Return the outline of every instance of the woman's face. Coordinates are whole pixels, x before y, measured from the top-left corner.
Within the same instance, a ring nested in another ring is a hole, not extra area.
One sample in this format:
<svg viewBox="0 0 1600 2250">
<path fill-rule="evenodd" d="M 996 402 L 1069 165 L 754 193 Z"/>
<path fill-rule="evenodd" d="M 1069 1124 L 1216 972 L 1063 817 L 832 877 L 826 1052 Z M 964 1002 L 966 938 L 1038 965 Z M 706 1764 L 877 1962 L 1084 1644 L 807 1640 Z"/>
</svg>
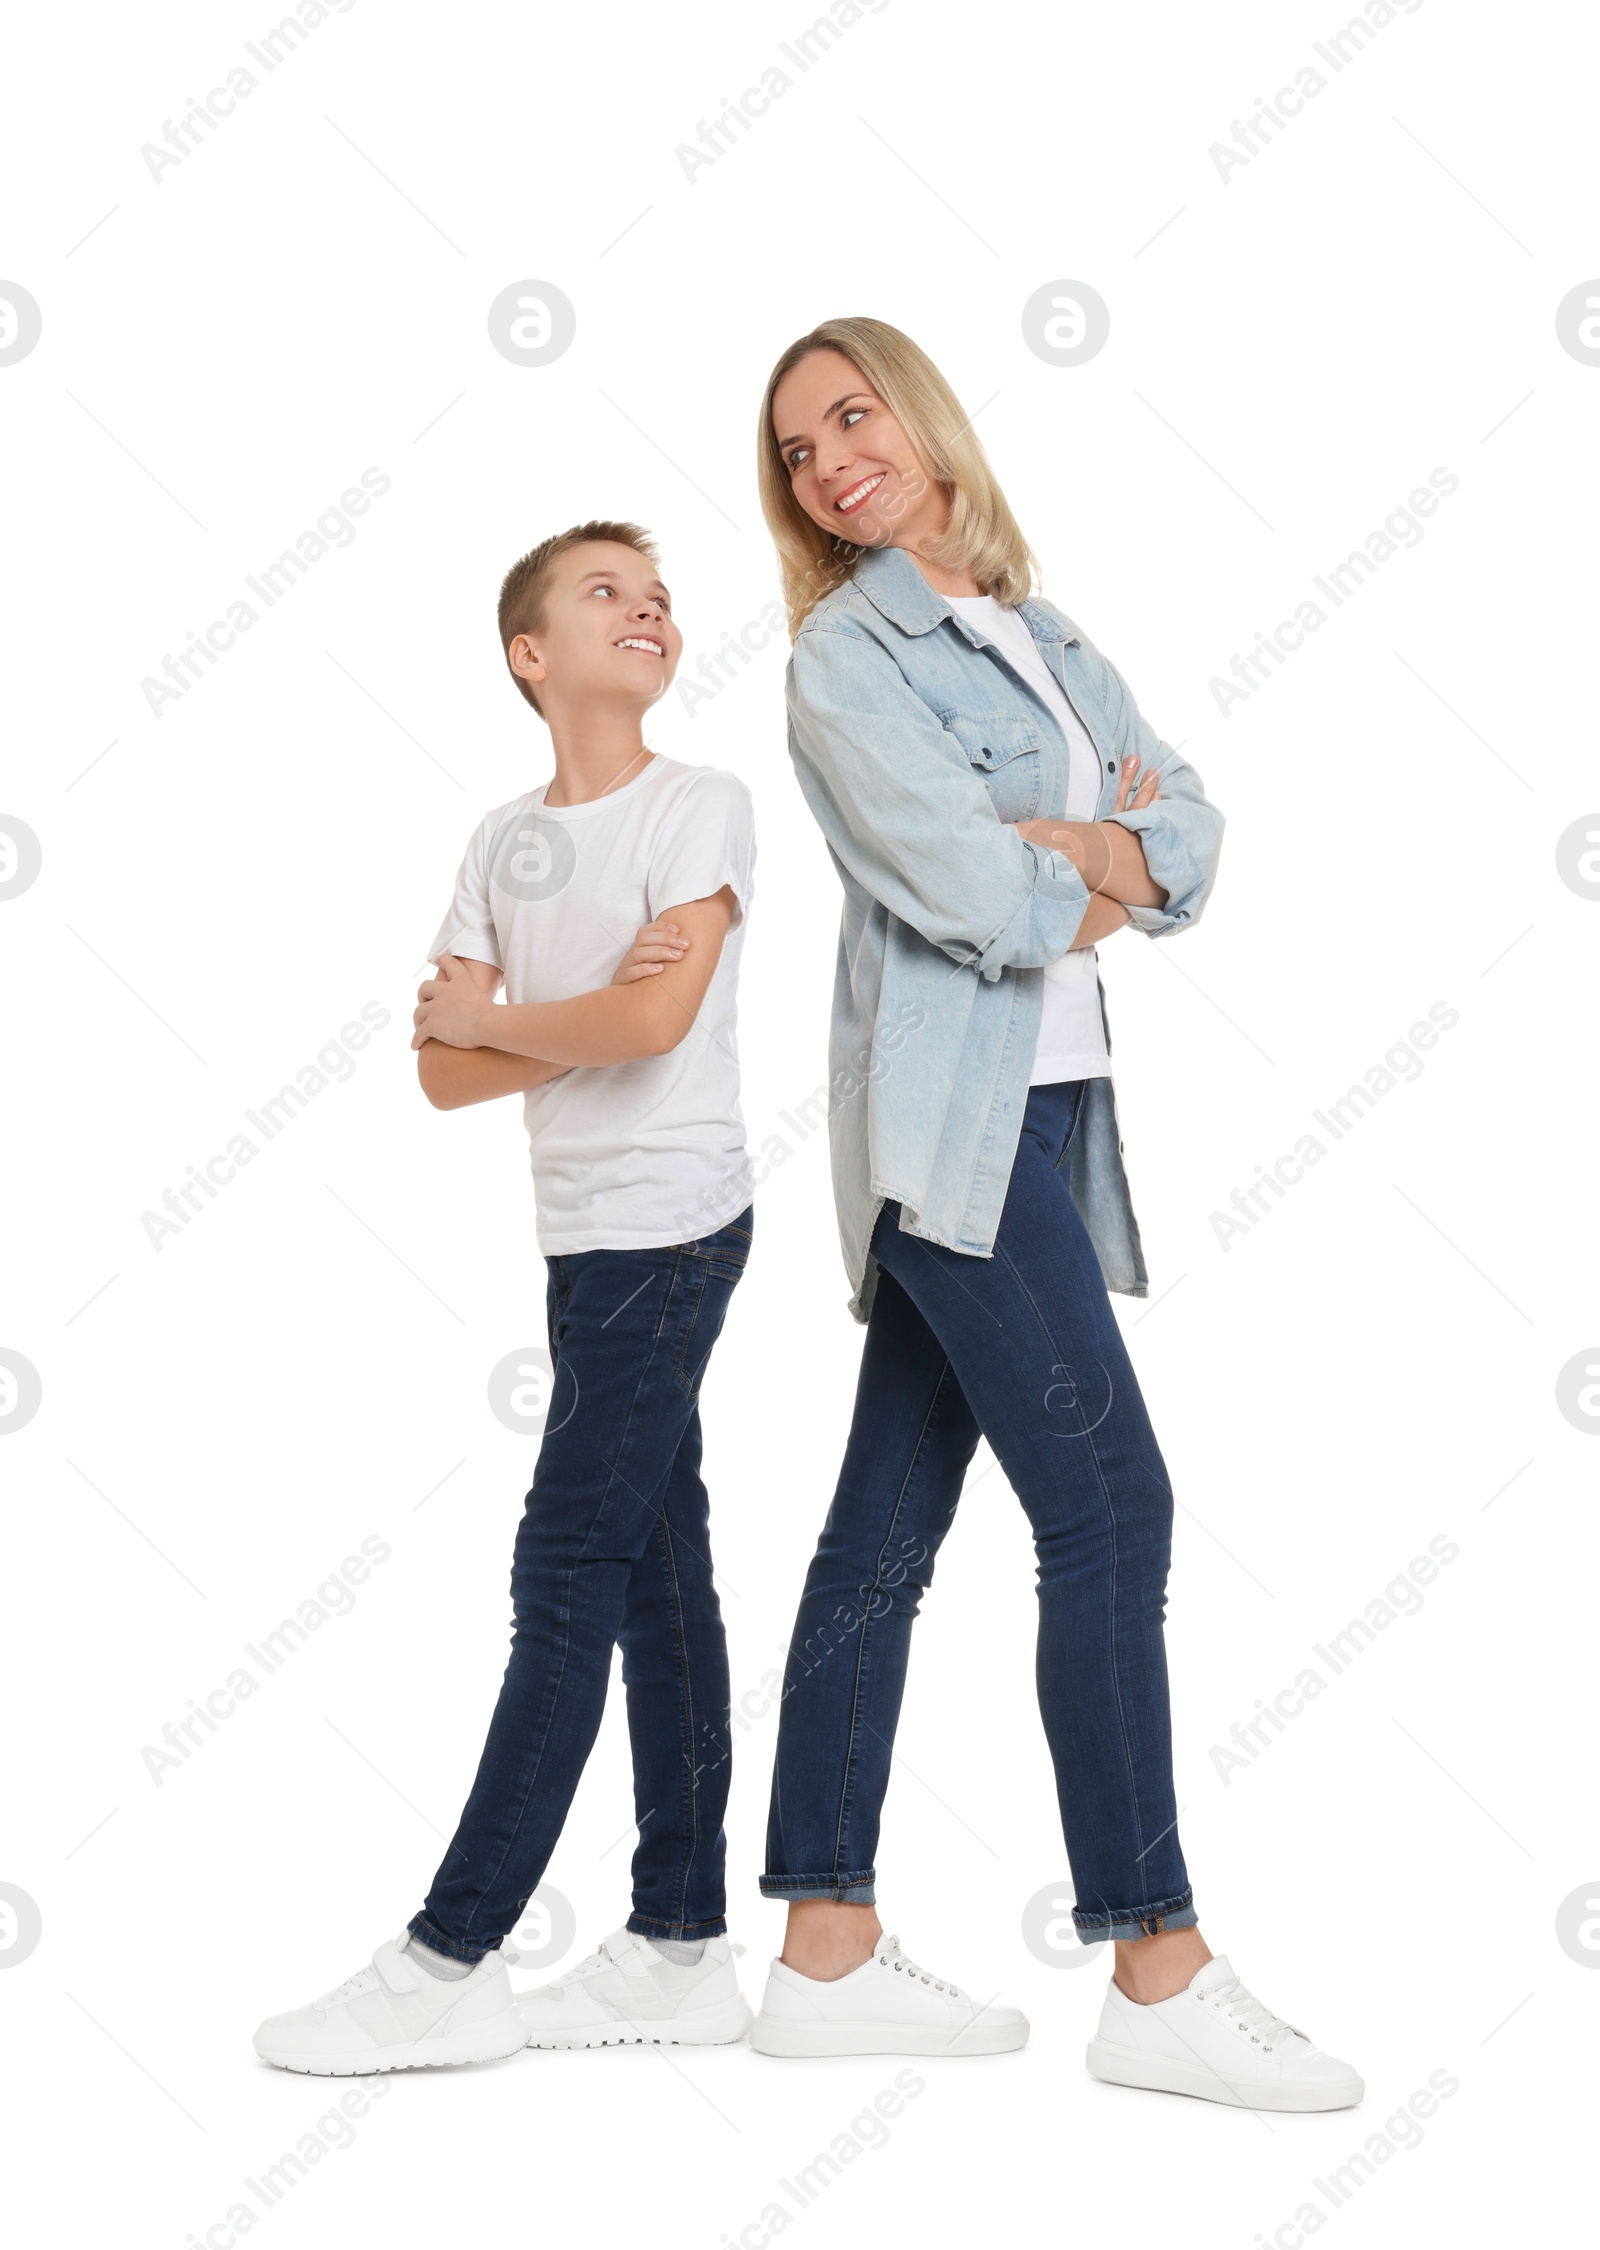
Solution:
<svg viewBox="0 0 1600 2250">
<path fill-rule="evenodd" d="M 865 547 L 913 546 L 944 531 L 949 516 L 949 495 L 924 471 L 903 428 L 846 355 L 823 348 L 802 359 L 780 382 L 773 400 L 774 433 L 797 502 L 811 519 L 837 537 Z"/>
</svg>

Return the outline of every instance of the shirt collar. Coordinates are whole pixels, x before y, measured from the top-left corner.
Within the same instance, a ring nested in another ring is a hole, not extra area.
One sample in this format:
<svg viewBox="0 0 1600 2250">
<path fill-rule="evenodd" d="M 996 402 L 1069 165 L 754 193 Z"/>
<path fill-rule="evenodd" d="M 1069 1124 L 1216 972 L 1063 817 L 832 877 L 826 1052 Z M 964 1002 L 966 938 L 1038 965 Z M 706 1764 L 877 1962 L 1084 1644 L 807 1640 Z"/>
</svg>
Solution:
<svg viewBox="0 0 1600 2250">
<path fill-rule="evenodd" d="M 908 634 L 922 635 L 950 617 L 966 632 L 968 622 L 954 611 L 949 601 L 932 586 L 907 551 L 896 547 L 869 548 L 856 565 L 851 580 L 889 621 Z M 1039 603 L 1030 599 L 1017 606 L 1036 642 L 1072 642 L 1076 637 L 1067 625 Z"/>
</svg>

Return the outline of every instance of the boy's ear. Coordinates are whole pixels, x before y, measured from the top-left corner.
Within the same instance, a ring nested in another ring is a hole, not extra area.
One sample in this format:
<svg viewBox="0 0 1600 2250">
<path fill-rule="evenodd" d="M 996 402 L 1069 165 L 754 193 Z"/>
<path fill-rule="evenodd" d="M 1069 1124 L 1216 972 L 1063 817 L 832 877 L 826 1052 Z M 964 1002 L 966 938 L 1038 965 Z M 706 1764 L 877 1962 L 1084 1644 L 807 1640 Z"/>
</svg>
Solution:
<svg viewBox="0 0 1600 2250">
<path fill-rule="evenodd" d="M 547 675 L 527 633 L 518 633 L 512 640 L 508 652 L 512 670 L 519 676 L 527 679 L 535 685 L 540 684 Z"/>
</svg>

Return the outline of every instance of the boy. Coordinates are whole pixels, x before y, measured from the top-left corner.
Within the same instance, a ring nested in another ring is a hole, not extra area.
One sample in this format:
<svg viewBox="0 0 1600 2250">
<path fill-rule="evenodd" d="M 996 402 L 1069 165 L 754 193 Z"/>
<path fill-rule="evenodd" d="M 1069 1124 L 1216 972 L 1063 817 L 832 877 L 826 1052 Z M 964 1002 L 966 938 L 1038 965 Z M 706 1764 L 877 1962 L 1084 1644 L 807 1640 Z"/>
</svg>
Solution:
<svg viewBox="0 0 1600 2250">
<path fill-rule="evenodd" d="M 751 1241 L 750 1181 L 733 1040 L 736 980 L 754 855 L 751 797 L 737 778 L 652 753 L 641 721 L 671 683 L 683 646 L 650 537 L 630 523 L 589 522 L 547 540 L 513 567 L 499 597 L 500 636 L 513 679 L 553 736 L 554 780 L 488 815 L 469 844 L 415 1016 L 420 1083 L 436 1107 L 453 1108 L 521 1090 L 525 1097 L 554 1375 L 545 1433 L 514 1549 L 512 1651 L 468 1803 L 421 1911 L 356 1976 L 311 2006 L 263 2023 L 254 2046 L 269 2063 L 327 2075 L 492 2058 L 532 2045 L 736 2041 L 750 2022 L 725 1934 L 723 1817 L 729 1776 L 729 1670 L 709 1551 L 697 1392 Z M 627 1924 L 560 1982 L 513 1999 L 501 1947 L 542 1878 L 600 1724 L 613 1646 L 620 1642 L 635 1774 L 634 1910 Z"/>
</svg>

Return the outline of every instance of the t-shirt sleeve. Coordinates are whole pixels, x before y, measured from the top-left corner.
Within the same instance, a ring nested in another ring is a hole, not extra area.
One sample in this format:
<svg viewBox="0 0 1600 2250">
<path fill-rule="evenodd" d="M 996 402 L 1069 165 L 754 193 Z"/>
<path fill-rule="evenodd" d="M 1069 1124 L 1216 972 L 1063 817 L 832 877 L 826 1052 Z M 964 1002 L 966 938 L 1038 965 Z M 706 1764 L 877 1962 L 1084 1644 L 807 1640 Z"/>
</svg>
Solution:
<svg viewBox="0 0 1600 2250">
<path fill-rule="evenodd" d="M 663 829 L 652 852 L 647 882 L 648 907 L 652 920 L 669 908 L 712 896 L 726 886 L 733 890 L 735 905 L 732 927 L 742 922 L 752 896 L 755 853 L 753 800 L 747 787 L 734 776 L 710 769 L 687 791 Z"/>
<path fill-rule="evenodd" d="M 469 842 L 457 876 L 451 906 L 426 954 L 430 962 L 447 953 L 484 962 L 500 970 L 504 966 L 489 901 L 487 845 L 490 822 L 482 823 Z"/>
</svg>

